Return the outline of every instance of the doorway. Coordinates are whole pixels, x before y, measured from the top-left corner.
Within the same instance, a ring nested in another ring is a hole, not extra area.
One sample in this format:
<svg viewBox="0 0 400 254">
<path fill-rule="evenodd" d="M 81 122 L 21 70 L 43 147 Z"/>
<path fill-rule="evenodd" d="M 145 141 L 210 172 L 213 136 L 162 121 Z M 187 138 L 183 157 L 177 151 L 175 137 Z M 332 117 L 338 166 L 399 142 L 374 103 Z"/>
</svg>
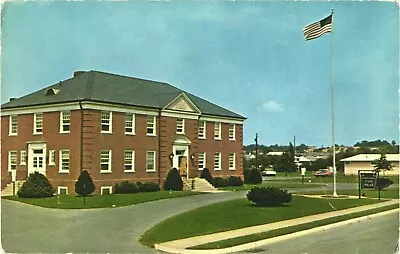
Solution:
<svg viewBox="0 0 400 254">
<path fill-rule="evenodd" d="M 38 144 L 29 144 L 28 147 L 28 175 L 35 172 L 38 172 L 44 175 L 46 175 L 46 144 L 42 143 Z"/>
</svg>

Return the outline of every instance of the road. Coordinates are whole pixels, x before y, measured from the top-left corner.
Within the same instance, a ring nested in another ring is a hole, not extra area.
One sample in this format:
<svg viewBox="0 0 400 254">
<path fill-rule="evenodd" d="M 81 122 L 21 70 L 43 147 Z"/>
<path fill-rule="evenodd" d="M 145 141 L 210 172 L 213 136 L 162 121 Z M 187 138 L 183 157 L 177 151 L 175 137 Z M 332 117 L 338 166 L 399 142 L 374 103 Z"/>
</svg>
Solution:
<svg viewBox="0 0 400 254">
<path fill-rule="evenodd" d="M 263 246 L 254 250 L 253 253 L 278 254 L 365 254 L 392 254 L 397 253 L 396 248 L 399 238 L 399 214 L 396 212 L 388 215 L 373 218 L 355 223 L 334 228 L 319 232 L 309 234 L 299 237 Z M 242 253 L 252 253 L 250 251 Z"/>
</svg>

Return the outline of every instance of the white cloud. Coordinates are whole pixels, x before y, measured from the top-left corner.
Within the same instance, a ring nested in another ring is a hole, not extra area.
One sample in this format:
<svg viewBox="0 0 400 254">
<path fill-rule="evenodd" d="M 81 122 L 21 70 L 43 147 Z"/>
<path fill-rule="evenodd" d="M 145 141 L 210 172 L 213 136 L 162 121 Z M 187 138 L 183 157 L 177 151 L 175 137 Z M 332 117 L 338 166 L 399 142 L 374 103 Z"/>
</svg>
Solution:
<svg viewBox="0 0 400 254">
<path fill-rule="evenodd" d="M 273 100 L 266 100 L 262 105 L 262 109 L 269 112 L 283 112 L 284 110 L 284 106 L 281 104 Z"/>
</svg>

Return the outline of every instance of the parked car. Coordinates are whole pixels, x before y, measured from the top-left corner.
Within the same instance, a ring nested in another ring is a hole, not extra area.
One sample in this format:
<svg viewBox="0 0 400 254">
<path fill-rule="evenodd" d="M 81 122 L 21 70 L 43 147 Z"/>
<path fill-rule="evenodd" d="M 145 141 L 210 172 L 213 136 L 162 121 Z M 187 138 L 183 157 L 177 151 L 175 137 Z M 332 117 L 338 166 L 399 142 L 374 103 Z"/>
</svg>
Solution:
<svg viewBox="0 0 400 254">
<path fill-rule="evenodd" d="M 313 176 L 319 177 L 320 176 L 324 177 L 328 176 L 332 176 L 333 174 L 332 172 L 327 169 L 321 169 L 313 172 Z"/>
<path fill-rule="evenodd" d="M 263 176 L 276 176 L 277 172 L 273 170 L 264 170 L 266 171 L 262 171 L 261 174 Z"/>
</svg>

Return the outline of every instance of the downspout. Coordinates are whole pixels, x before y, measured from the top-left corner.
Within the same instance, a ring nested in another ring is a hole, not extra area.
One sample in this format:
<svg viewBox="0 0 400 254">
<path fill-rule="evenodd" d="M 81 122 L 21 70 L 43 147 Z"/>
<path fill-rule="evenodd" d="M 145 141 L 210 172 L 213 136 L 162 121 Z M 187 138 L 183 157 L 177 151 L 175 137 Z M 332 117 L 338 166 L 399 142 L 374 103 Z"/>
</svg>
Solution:
<svg viewBox="0 0 400 254">
<path fill-rule="evenodd" d="M 79 105 L 81 113 L 80 126 L 80 172 L 82 172 L 83 166 L 83 112 L 82 101 L 79 101 Z"/>
<path fill-rule="evenodd" d="M 158 121 L 158 165 L 159 169 L 158 170 L 158 183 L 160 186 L 161 182 L 161 163 L 160 165 L 161 161 L 161 109 L 159 110 Z"/>
</svg>

